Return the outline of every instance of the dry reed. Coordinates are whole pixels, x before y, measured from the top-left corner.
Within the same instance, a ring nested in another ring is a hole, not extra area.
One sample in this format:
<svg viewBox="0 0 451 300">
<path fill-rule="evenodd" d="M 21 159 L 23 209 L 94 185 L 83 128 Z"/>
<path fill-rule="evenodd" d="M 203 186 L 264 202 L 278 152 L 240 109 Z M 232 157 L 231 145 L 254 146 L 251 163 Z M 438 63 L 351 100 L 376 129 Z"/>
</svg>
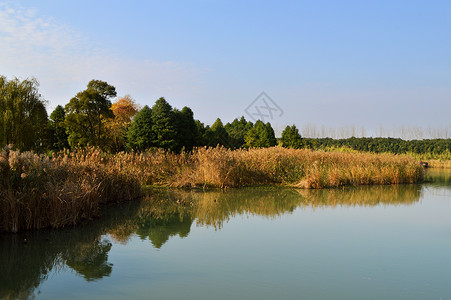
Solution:
<svg viewBox="0 0 451 300">
<path fill-rule="evenodd" d="M 216 148 L 199 148 L 190 153 L 175 154 L 161 150 L 154 150 L 141 153 L 119 153 L 115 155 L 108 154 L 94 148 L 78 149 L 72 152 L 66 151 L 55 154 L 51 159 L 28 152 L 12 151 L 7 146 L 0 155 L 0 231 L 13 231 L 51 227 L 56 228 L 75 224 L 84 219 L 89 219 L 99 215 L 100 203 L 119 202 L 139 197 L 141 193 L 141 185 L 154 185 L 191 188 L 220 188 L 262 185 L 284 185 L 302 188 L 315 189 L 331 187 L 412 183 L 420 181 L 423 176 L 423 170 L 415 160 L 406 156 L 383 154 L 328 152 L 288 149 L 277 147 L 272 148 L 231 150 L 220 147 Z"/>
<path fill-rule="evenodd" d="M 277 147 L 258 149 L 248 149 L 232 150 L 220 148 L 198 148 L 190 154 L 173 154 L 161 151 L 148 152 L 139 154 L 120 154 L 125 167 L 130 169 L 132 173 L 138 174 L 142 184 L 155 185 L 162 185 L 178 187 L 212 187 L 219 188 L 277 184 L 293 186 L 303 188 L 321 188 L 360 185 L 414 183 L 420 181 L 423 176 L 423 171 L 416 160 L 403 155 L 359 153 L 328 152 L 314 151 L 303 149 L 288 149 Z"/>
<path fill-rule="evenodd" d="M 89 219 L 99 215 L 100 204 L 111 202 L 118 202 L 132 199 L 141 195 L 141 185 L 135 176 L 131 176 L 114 167 L 116 164 L 108 164 L 100 151 L 96 149 L 77 150 L 71 153 L 67 152 L 62 152 L 56 155 L 52 159 L 29 152 L 12 151 L 9 146 L 4 148 L 0 155 L 0 231 L 16 232 L 20 230 L 38 229 L 48 227 L 56 228 L 70 225 L 74 225 L 83 219 Z"/>
</svg>

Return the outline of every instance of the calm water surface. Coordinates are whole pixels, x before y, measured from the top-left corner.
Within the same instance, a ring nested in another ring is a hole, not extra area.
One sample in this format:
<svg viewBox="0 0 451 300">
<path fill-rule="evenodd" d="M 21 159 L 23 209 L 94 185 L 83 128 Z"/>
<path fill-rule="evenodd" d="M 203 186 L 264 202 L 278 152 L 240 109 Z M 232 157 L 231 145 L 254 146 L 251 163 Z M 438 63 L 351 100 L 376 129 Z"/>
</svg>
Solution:
<svg viewBox="0 0 451 300">
<path fill-rule="evenodd" d="M 443 171 L 428 172 L 431 182 L 420 185 L 381 186 L 314 191 L 283 189 L 246 189 L 223 192 L 185 192 L 151 191 L 152 195 L 140 201 L 109 208 L 101 219 L 71 229 L 0 235 L 0 298 L 75 299 L 294 299 L 451 299 L 451 173 Z"/>
</svg>

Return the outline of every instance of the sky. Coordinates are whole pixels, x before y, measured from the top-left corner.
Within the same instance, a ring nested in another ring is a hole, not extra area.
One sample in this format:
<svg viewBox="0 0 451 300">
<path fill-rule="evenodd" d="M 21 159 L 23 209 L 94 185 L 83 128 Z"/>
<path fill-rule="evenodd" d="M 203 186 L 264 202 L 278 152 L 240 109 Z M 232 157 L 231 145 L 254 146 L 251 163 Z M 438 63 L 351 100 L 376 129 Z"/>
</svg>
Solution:
<svg viewBox="0 0 451 300">
<path fill-rule="evenodd" d="M 180 1 L 26 0 L 0 1 L 0 74 L 10 79 L 36 77 L 40 83 L 39 91 L 46 100 L 49 113 L 58 105 L 64 105 L 93 79 L 103 80 L 116 87 L 119 96 L 130 95 L 142 106 L 152 106 L 159 97 L 164 97 L 174 107 L 188 106 L 193 110 L 196 118 L 210 125 L 219 117 L 225 123 L 243 115 L 249 120 L 261 119 L 270 122 L 278 133 L 287 125 L 295 124 L 299 128 L 311 126 L 334 128 L 365 127 L 369 136 L 381 128 L 451 128 L 451 1 L 384 1 L 226 1 L 212 0 Z"/>
</svg>

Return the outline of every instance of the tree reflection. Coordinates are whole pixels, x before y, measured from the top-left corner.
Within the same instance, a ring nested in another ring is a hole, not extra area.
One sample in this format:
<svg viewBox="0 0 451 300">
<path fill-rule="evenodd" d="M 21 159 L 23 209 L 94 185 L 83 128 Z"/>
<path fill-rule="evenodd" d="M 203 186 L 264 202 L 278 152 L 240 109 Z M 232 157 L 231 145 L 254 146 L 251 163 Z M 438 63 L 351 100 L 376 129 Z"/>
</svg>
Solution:
<svg viewBox="0 0 451 300">
<path fill-rule="evenodd" d="M 105 239 L 100 240 L 96 239 L 93 243 L 81 244 L 76 245 L 76 247 L 72 249 L 68 249 L 68 251 L 62 255 L 66 265 L 68 266 L 84 277 L 88 281 L 94 281 L 110 275 L 112 270 L 112 264 L 108 263 L 108 253 L 112 247 L 112 243 Z"/>
<path fill-rule="evenodd" d="M 108 261 L 108 254 L 112 247 L 111 239 L 124 244 L 134 235 L 144 240 L 148 239 L 156 249 L 160 249 L 171 237 L 178 236 L 183 239 L 189 235 L 193 221 L 198 226 L 210 226 L 218 230 L 233 217 L 240 215 L 256 215 L 268 218 L 275 218 L 291 213 L 296 209 L 347 206 L 406 205 L 419 201 L 421 194 L 421 185 L 398 185 L 319 190 L 302 190 L 279 188 L 252 188 L 222 191 L 203 192 L 174 190 L 151 190 L 151 194 L 140 201 L 122 204 L 105 210 L 101 219 L 74 228 L 59 230 L 45 230 L 20 234 L 0 234 L 0 298 L 31 298 L 42 281 L 46 280 L 49 273 L 69 268 L 74 270 L 87 281 L 95 281 L 111 275 L 114 265 Z"/>
</svg>

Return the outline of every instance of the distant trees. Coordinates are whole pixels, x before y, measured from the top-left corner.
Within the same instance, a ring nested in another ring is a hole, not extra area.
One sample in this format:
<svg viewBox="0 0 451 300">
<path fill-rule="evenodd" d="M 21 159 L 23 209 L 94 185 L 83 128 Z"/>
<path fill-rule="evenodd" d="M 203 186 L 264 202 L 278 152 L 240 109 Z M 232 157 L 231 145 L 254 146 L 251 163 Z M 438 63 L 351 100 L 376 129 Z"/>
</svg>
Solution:
<svg viewBox="0 0 451 300">
<path fill-rule="evenodd" d="M 78 93 L 70 101 L 65 107 L 66 115 L 66 128 L 69 135 L 68 139 L 71 146 L 75 146 L 78 144 L 84 146 L 88 144 L 101 147 L 105 147 L 105 139 L 104 120 L 115 116 L 110 108 L 111 106 L 111 98 L 116 96 L 116 90 L 114 86 L 110 85 L 106 82 L 98 80 L 92 80 L 87 84 L 87 89 Z"/>
<path fill-rule="evenodd" d="M 246 146 L 251 147 L 271 147 L 277 145 L 277 141 L 275 137 L 274 130 L 269 122 L 265 124 L 261 120 L 257 120 L 253 128 L 248 131 L 245 137 Z"/>
<path fill-rule="evenodd" d="M 0 146 L 4 146 L 9 144 L 13 144 L 18 148 L 24 150 L 35 150 L 40 151 L 44 146 L 48 132 L 48 116 L 45 107 L 44 101 L 38 91 L 38 81 L 34 78 L 21 81 L 16 78 L 12 80 L 7 80 L 5 76 L 0 76 Z"/>
<path fill-rule="evenodd" d="M 48 118 L 44 101 L 38 91 L 39 84 L 36 79 L 8 79 L 0 75 L 0 147 L 10 144 L 21 150 L 32 150 L 43 152 L 48 150 L 55 151 L 79 145 L 83 146 L 88 145 L 99 146 L 105 150 L 115 152 L 132 149 L 142 151 L 151 148 L 160 148 L 170 151 L 179 152 L 183 149 L 189 151 L 198 146 L 215 147 L 219 145 L 232 149 L 251 147 L 271 147 L 278 144 L 271 124 L 259 120 L 253 123 L 242 117 L 225 124 L 218 118 L 211 126 L 194 119 L 194 112 L 188 107 L 184 107 L 180 110 L 174 108 L 163 98 L 159 98 L 152 107 L 144 106 L 141 110 L 131 96 L 124 96 L 111 103 L 111 99 L 117 95 L 115 87 L 101 80 L 90 80 L 86 89 L 76 94 L 65 107 L 58 105 Z M 330 147 L 348 147 L 355 150 L 379 153 L 388 152 L 399 154 L 410 152 L 420 154 L 443 154 L 451 156 L 451 139 L 404 140 L 397 138 L 372 138 L 368 137 L 340 139 L 324 138 L 302 138 L 296 126 L 292 125 L 285 128 L 279 141 L 282 147 L 322 149 Z"/>
<path fill-rule="evenodd" d="M 286 127 L 282 133 L 281 139 L 282 145 L 283 147 L 290 148 L 296 148 L 294 149 L 302 148 L 303 144 L 301 135 L 300 135 L 298 130 L 295 125 L 291 125 L 293 126 L 286 126 Z"/>
</svg>

